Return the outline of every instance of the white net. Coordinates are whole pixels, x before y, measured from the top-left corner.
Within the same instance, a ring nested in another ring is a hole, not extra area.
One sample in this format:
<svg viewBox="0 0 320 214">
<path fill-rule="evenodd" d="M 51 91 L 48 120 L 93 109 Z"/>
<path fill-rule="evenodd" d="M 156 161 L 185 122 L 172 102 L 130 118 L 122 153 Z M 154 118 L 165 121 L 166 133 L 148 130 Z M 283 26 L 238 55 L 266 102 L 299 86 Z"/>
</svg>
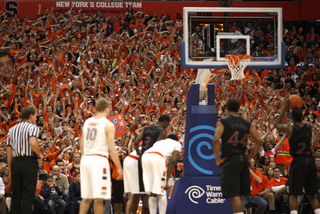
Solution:
<svg viewBox="0 0 320 214">
<path fill-rule="evenodd" d="M 224 58 L 226 58 L 228 62 L 228 66 L 231 73 L 231 79 L 229 80 L 236 80 L 243 79 L 245 78 L 244 71 L 244 70 L 250 61 L 251 61 L 252 57 L 251 55 L 229 55 Z"/>
</svg>

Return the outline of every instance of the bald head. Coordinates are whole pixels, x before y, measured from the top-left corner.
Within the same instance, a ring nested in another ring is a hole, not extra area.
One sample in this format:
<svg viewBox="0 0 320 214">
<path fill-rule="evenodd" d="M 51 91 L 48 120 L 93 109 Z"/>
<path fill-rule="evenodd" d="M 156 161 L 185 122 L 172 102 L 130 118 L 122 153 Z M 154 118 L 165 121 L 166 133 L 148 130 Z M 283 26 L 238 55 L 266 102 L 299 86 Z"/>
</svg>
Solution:
<svg viewBox="0 0 320 214">
<path fill-rule="evenodd" d="M 56 165 L 52 167 L 52 174 L 56 176 L 59 176 L 60 172 L 60 167 Z"/>
</svg>

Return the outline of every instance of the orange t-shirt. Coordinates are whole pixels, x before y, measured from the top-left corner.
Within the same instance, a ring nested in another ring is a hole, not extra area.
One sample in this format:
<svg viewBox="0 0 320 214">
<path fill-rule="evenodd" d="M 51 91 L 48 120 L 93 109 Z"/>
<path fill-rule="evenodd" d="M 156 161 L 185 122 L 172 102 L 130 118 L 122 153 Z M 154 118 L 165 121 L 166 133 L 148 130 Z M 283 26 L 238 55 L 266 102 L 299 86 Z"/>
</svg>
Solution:
<svg viewBox="0 0 320 214">
<path fill-rule="evenodd" d="M 287 180 L 289 179 L 282 177 L 279 178 L 281 179 L 276 180 L 278 179 L 273 178 L 269 181 L 269 185 L 270 189 L 273 187 L 282 186 L 280 185 L 285 185 Z"/>
<path fill-rule="evenodd" d="M 260 191 L 259 190 L 259 184 L 255 179 L 251 173 L 250 172 L 251 188 L 251 196 L 257 195 Z M 256 170 L 252 170 L 253 172 L 254 173 L 262 179 L 262 173 L 260 171 Z"/>
<path fill-rule="evenodd" d="M 262 176 L 262 184 L 261 182 L 258 186 L 259 193 L 263 191 L 267 188 L 269 189 L 269 181 L 267 176 L 263 175 Z"/>
</svg>

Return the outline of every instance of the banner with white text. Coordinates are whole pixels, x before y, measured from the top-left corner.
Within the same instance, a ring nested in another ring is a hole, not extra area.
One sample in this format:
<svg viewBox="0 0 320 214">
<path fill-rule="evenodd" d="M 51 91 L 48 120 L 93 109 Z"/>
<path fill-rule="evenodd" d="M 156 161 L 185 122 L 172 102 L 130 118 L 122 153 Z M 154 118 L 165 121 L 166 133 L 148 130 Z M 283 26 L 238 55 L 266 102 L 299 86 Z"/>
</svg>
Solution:
<svg viewBox="0 0 320 214">
<path fill-rule="evenodd" d="M 132 5 L 134 12 L 142 11 L 146 14 L 151 14 L 158 13 L 158 18 L 160 18 L 161 14 L 169 14 L 171 19 L 175 19 L 178 12 L 182 15 L 183 7 L 220 7 L 219 2 L 218 1 L 212 2 L 173 2 L 161 1 L 157 2 L 143 1 L 135 2 L 137 1 L 42 1 L 20 0 L 10 0 L 8 1 L 0 1 L 0 9 L 6 11 L 8 15 L 18 14 L 20 18 L 24 18 L 28 14 L 31 19 L 37 19 L 38 17 L 39 4 L 41 4 L 41 14 L 44 14 L 44 10 L 47 8 L 51 9 L 51 7 L 63 14 L 67 13 L 73 4 L 76 10 L 81 9 L 83 13 L 90 14 L 94 14 L 99 10 L 102 12 L 103 16 L 111 16 L 116 15 L 120 16 L 125 14 L 129 5 Z M 258 7 L 283 7 L 283 20 L 301 20 L 300 13 L 301 8 L 299 2 L 234 2 L 231 7 L 249 7 L 253 8 Z M 210 16 L 210 12 L 205 14 Z"/>
</svg>

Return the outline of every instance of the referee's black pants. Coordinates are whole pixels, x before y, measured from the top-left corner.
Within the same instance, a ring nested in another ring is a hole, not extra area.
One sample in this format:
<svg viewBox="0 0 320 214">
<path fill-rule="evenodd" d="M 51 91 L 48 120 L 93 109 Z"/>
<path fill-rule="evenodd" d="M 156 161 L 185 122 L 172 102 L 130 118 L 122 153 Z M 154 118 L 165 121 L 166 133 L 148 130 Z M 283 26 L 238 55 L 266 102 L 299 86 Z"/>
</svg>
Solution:
<svg viewBox="0 0 320 214">
<path fill-rule="evenodd" d="M 11 168 L 11 178 L 12 183 L 11 188 L 12 196 L 11 201 L 10 214 L 32 214 L 32 208 L 34 204 L 37 179 L 38 164 L 36 159 L 31 157 L 16 157 L 12 159 Z"/>
</svg>

